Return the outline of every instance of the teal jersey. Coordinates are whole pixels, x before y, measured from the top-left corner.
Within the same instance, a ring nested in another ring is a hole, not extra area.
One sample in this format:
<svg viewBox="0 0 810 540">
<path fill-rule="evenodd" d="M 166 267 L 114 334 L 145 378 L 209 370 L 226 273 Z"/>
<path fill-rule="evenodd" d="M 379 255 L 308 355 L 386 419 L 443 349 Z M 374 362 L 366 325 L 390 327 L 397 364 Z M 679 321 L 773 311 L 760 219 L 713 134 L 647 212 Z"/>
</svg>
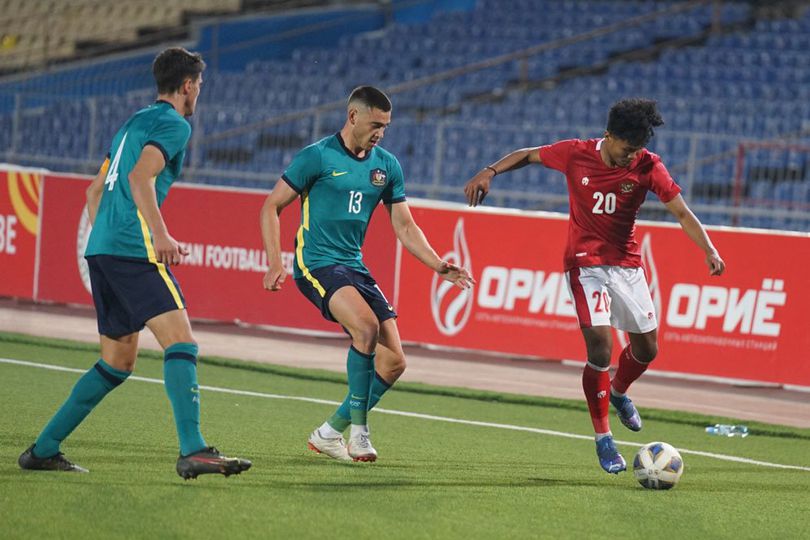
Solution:
<svg viewBox="0 0 810 540">
<path fill-rule="evenodd" d="M 368 274 L 362 259 L 361 249 L 371 216 L 381 201 L 386 205 L 405 201 L 404 181 L 401 166 L 393 154 L 376 146 L 362 158 L 358 158 L 347 149 L 339 133 L 323 139 L 305 148 L 298 153 L 281 178 L 301 196 L 302 211 L 301 223 L 296 236 L 294 278 L 309 276 L 309 271 L 334 264 L 341 264 Z"/>
<path fill-rule="evenodd" d="M 128 177 L 140 157 L 143 148 L 151 144 L 162 152 L 166 163 L 164 168 L 154 180 L 158 205 L 162 205 L 172 184 L 180 174 L 187 144 L 191 131 L 190 125 L 168 102 L 159 101 L 133 114 L 114 136 L 109 156 L 109 165 L 100 203 L 84 256 L 104 254 L 153 260 L 154 254 L 151 233 L 133 200 Z"/>
</svg>

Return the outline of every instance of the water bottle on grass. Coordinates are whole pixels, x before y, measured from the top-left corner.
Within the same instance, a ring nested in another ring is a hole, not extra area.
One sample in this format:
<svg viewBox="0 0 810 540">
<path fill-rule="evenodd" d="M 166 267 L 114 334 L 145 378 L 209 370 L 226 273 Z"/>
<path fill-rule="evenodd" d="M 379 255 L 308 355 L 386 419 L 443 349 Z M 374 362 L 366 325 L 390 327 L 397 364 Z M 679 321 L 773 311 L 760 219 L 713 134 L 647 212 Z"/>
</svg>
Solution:
<svg viewBox="0 0 810 540">
<path fill-rule="evenodd" d="M 749 434 L 748 426 L 742 425 L 716 424 L 711 426 L 707 426 L 705 430 L 707 434 L 720 436 L 733 437 L 745 437 Z"/>
</svg>

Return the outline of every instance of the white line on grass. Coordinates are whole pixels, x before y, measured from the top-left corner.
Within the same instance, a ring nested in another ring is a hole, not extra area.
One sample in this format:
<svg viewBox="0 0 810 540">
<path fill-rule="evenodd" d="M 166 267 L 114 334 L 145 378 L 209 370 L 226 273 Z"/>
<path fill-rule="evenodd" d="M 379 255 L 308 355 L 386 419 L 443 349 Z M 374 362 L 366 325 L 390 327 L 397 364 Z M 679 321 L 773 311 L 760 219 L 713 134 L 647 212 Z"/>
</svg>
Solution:
<svg viewBox="0 0 810 540">
<path fill-rule="evenodd" d="M 551 430 L 506 424 L 470 420 L 378 408 L 373 409 L 378 413 L 450 423 L 533 433 L 551 436 L 592 441 L 594 437 L 590 436 Z M 200 385 L 201 390 L 213 392 L 270 399 L 277 399 L 331 405 L 340 405 L 337 401 L 299 396 L 293 396 Z M 678 448 L 681 453 L 701 456 L 726 461 L 782 469 L 798 470 L 810 472 L 810 467 L 775 463 L 722 454 Z M 87 369 L 82 369 L 3 358 L 0 358 L 0 363 L 10 364 L 64 372 L 85 373 Z M 163 380 L 136 376 L 130 376 L 128 380 L 132 380 L 163 385 Z M 643 446 L 639 443 L 616 440 L 617 444 L 636 447 Z"/>
</svg>

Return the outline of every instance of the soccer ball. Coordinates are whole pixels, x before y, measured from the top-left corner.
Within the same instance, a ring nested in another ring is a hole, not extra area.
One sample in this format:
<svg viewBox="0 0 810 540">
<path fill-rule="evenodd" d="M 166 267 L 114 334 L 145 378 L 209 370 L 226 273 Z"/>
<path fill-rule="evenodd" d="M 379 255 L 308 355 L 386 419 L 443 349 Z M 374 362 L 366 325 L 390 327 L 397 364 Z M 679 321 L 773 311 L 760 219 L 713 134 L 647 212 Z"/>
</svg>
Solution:
<svg viewBox="0 0 810 540">
<path fill-rule="evenodd" d="M 676 485 L 683 473 L 684 465 L 683 459 L 675 448 L 666 442 L 651 442 L 641 447 L 634 458 L 633 467 L 634 476 L 643 487 L 650 489 L 670 489 Z"/>
</svg>

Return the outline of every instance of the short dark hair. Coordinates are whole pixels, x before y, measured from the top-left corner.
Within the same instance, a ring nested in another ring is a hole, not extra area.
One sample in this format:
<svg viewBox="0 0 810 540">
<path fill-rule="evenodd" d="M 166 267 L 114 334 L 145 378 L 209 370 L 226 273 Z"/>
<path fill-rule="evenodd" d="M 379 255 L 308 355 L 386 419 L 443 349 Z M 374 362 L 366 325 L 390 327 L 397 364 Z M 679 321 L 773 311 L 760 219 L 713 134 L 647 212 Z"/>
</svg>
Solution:
<svg viewBox="0 0 810 540">
<path fill-rule="evenodd" d="M 630 98 L 618 101 L 611 108 L 608 116 L 607 131 L 614 136 L 627 142 L 634 146 L 640 147 L 646 145 L 654 134 L 654 128 L 665 124 L 657 108 L 656 101 L 642 98 Z"/>
<path fill-rule="evenodd" d="M 372 86 L 359 86 L 352 91 L 348 100 L 349 105 L 354 102 L 359 102 L 370 108 L 375 108 L 385 112 L 391 111 L 392 105 L 390 98 L 382 91 Z"/>
<path fill-rule="evenodd" d="M 186 79 L 190 78 L 194 82 L 204 70 L 206 66 L 200 53 L 193 53 L 181 47 L 172 47 L 166 49 L 156 56 L 152 66 L 153 73 L 159 94 L 170 94 L 179 90 Z"/>
</svg>

